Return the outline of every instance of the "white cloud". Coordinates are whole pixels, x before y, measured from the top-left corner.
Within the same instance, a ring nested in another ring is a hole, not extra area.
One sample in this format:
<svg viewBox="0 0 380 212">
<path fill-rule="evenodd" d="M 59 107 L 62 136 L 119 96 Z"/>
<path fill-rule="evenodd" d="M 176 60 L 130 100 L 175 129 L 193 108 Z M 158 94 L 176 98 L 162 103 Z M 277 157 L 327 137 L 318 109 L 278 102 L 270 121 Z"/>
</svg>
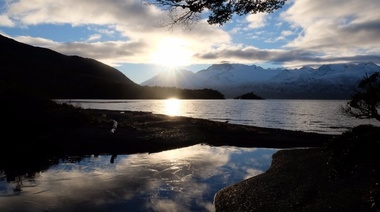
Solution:
<svg viewBox="0 0 380 212">
<path fill-rule="evenodd" d="M 90 24 L 101 25 L 108 24 L 127 25 L 135 29 L 144 28 L 154 26 L 150 18 L 155 17 L 157 19 L 160 12 L 153 7 L 142 5 L 138 0 L 126 1 L 116 0 L 112 1 L 100 0 L 87 0 L 79 1 L 73 0 L 57 1 L 53 0 L 35 1 L 21 0 L 19 1 L 8 4 L 8 15 L 16 19 L 22 24 L 29 25 L 48 23 L 59 24 L 68 23 L 76 26 Z"/>
<path fill-rule="evenodd" d="M 14 22 L 6 15 L 3 14 L 2 16 L 0 13 L 0 26 L 8 27 L 12 27 L 15 26 Z"/>
<path fill-rule="evenodd" d="M 266 20 L 268 16 L 268 13 L 258 13 L 256 14 L 252 14 L 247 16 L 246 19 L 249 23 L 248 27 L 252 29 L 260 28 L 265 26 L 266 24 Z"/>
<path fill-rule="evenodd" d="M 358 54 L 380 54 L 380 1 L 374 0 L 365 0 L 361 1 L 351 0 L 337 0 L 333 1 L 323 0 L 319 1 L 307 0 L 296 0 L 289 10 L 282 14 L 283 19 L 291 23 L 294 28 L 302 28 L 302 33 L 298 37 L 287 45 L 288 47 L 318 52 L 325 55 L 336 56 L 350 56 Z"/>
<path fill-rule="evenodd" d="M 281 32 L 281 36 L 282 36 L 286 37 L 294 34 L 293 31 L 287 30 Z"/>
<path fill-rule="evenodd" d="M 48 39 L 37 37 L 23 36 L 19 36 L 15 38 L 15 39 L 20 42 L 29 44 L 34 46 L 38 46 L 45 47 L 47 46 L 55 48 L 61 44 L 58 42 L 53 41 Z"/>
<path fill-rule="evenodd" d="M 98 40 L 102 37 L 100 34 L 94 34 L 92 35 L 85 41 L 89 42 L 93 41 Z"/>
<path fill-rule="evenodd" d="M 294 34 L 295 33 L 289 30 L 284 30 L 286 31 L 282 31 L 280 36 L 273 40 L 267 40 L 267 42 L 275 42 L 283 40 L 286 40 L 286 37 L 290 36 Z"/>
<path fill-rule="evenodd" d="M 111 36 L 115 35 L 115 31 L 113 30 L 102 28 L 94 27 L 96 28 L 90 27 L 88 27 L 88 31 L 89 30 L 93 31 L 92 30 L 104 35 Z"/>
</svg>

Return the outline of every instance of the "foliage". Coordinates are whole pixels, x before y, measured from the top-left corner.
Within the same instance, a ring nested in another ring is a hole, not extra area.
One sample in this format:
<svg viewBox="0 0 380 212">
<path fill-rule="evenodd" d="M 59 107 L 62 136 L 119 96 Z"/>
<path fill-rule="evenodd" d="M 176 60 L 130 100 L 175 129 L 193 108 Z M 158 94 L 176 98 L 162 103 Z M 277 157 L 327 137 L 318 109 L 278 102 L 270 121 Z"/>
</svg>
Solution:
<svg viewBox="0 0 380 212">
<path fill-rule="evenodd" d="M 380 72 L 376 72 L 369 76 L 367 75 L 359 82 L 358 86 L 360 90 L 359 92 L 355 93 L 345 107 L 342 107 L 342 111 L 344 114 L 358 118 L 374 118 L 380 121 L 379 108 L 380 110 Z"/>
<path fill-rule="evenodd" d="M 379 211 L 380 199 L 380 128 L 372 125 L 360 125 L 339 135 L 335 137 L 328 142 L 324 148 L 321 159 L 326 161 L 325 163 L 327 168 L 329 181 L 333 183 L 330 192 L 334 189 L 339 189 L 345 182 L 349 185 L 361 181 L 362 186 L 351 189 L 352 195 L 364 194 L 361 197 L 362 207 L 361 205 L 363 211 Z M 325 160 L 323 156 L 328 156 Z M 349 190 L 349 186 L 345 187 Z"/>
<path fill-rule="evenodd" d="M 211 89 L 183 89 L 172 87 L 163 87 L 155 86 L 157 87 L 142 86 L 142 87 L 138 92 L 138 98 L 147 99 L 165 99 L 169 98 L 188 99 L 224 99 L 224 95 L 218 91 Z"/>
<path fill-rule="evenodd" d="M 204 10 L 209 12 L 208 20 L 207 20 L 209 24 L 217 24 L 222 25 L 230 20 L 234 14 L 241 16 L 248 14 L 254 14 L 258 13 L 263 12 L 271 13 L 280 8 L 285 4 L 286 0 L 249 0 L 251 1 L 243 0 L 175 0 L 144 0 L 145 3 L 158 6 L 159 7 L 170 12 L 172 20 L 172 24 L 183 24 L 187 25 L 197 21 L 200 19 L 200 15 Z"/>
<path fill-rule="evenodd" d="M 379 167 L 380 159 L 380 128 L 372 125 L 361 125 L 345 132 L 331 140 L 326 146 L 326 151 L 330 156 L 327 164 L 331 165 L 331 178 L 334 179 L 343 177 L 348 175 L 352 175 L 358 172 L 359 168 L 364 164 L 369 167 L 368 165 L 374 163 L 378 164 L 372 167 Z M 375 170 L 378 172 L 379 170 Z"/>
</svg>

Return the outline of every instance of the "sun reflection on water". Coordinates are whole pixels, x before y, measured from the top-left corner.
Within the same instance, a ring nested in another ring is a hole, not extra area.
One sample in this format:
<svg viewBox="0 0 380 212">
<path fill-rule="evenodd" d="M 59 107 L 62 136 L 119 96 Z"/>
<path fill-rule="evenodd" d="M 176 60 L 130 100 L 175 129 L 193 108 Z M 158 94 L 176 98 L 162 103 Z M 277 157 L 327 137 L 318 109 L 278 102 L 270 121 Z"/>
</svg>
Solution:
<svg viewBox="0 0 380 212">
<path fill-rule="evenodd" d="M 180 100 L 179 100 L 175 98 L 172 98 L 165 100 L 165 106 L 164 111 L 165 109 L 165 114 L 172 116 L 178 116 L 180 114 L 181 110 L 181 104 Z"/>
</svg>

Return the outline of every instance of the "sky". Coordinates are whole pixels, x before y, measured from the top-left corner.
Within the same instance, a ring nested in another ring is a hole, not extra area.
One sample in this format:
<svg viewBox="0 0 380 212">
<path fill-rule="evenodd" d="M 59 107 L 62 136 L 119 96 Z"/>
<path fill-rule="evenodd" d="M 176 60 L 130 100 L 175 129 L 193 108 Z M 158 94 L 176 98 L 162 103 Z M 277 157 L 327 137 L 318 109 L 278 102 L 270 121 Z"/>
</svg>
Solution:
<svg viewBox="0 0 380 212">
<path fill-rule="evenodd" d="M 164 26 L 168 19 L 168 12 L 151 5 L 142 4 L 140 0 L 0 0 L 0 34 L 30 45 L 48 48 L 64 54 L 92 58 L 116 68 L 136 83 L 141 83 L 163 71 L 174 69 L 185 69 L 195 72 L 205 69 L 213 64 L 226 63 L 254 64 L 267 68 L 275 68 L 279 67 L 296 68 L 306 65 L 318 66 L 322 64 L 356 62 L 373 62 L 380 65 L 380 0 L 317 0 L 287 0 L 284 6 L 272 13 L 261 13 L 234 17 L 224 25 L 209 25 L 206 20 L 208 14 L 201 14 L 201 20 L 188 28 L 178 24 L 170 28 Z"/>
</svg>

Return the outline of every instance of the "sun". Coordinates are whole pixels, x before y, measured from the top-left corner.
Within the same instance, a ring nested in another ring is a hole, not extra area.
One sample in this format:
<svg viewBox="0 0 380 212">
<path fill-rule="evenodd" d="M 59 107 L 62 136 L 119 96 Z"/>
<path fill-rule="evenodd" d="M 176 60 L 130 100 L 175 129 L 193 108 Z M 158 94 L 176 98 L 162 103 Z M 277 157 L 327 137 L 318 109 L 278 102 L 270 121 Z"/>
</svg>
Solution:
<svg viewBox="0 0 380 212">
<path fill-rule="evenodd" d="M 178 38 L 172 37 L 168 37 L 170 38 L 165 38 L 159 41 L 156 47 L 152 52 L 151 57 L 151 62 L 155 64 L 164 66 L 173 67 L 177 67 L 186 66 L 190 65 L 190 61 L 192 53 L 189 47 L 190 46 L 188 41 Z"/>
</svg>

